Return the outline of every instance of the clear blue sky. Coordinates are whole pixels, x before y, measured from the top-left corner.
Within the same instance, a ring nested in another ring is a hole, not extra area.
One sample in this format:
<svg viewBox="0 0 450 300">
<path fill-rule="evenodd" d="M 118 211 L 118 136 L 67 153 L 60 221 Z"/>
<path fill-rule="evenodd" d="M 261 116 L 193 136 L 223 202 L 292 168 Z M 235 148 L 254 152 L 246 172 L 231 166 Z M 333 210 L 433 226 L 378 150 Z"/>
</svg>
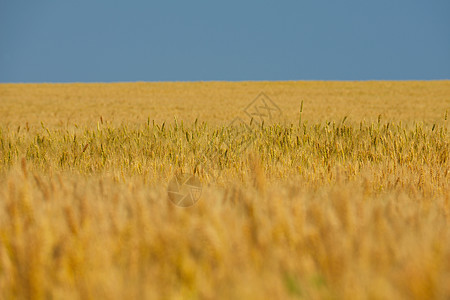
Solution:
<svg viewBox="0 0 450 300">
<path fill-rule="evenodd" d="M 450 79 L 450 1 L 381 0 L 375 1 L 244 1 L 120 1 L 8 1 L 0 0 L 0 82 L 104 82 L 127 81 L 294 80 L 412 80 Z"/>
</svg>

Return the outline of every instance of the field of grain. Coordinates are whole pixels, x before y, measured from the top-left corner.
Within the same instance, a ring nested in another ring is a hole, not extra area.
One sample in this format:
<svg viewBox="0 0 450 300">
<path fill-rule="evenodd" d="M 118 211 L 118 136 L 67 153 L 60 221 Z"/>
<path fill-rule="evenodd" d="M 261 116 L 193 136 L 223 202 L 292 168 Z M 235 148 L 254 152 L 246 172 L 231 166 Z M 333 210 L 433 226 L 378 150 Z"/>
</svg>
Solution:
<svg viewBox="0 0 450 300">
<path fill-rule="evenodd" d="M 0 84 L 0 299 L 397 299 L 450 299 L 450 178 L 448 120 L 450 105 L 450 81 L 423 82 L 235 82 L 75 84 Z M 202 185 L 201 196 L 195 205 L 185 208 L 176 206 L 169 200 L 168 184 L 175 174 L 192 173 Z M 262 91 L 276 106 L 277 113 L 251 117 L 243 112 Z"/>
</svg>

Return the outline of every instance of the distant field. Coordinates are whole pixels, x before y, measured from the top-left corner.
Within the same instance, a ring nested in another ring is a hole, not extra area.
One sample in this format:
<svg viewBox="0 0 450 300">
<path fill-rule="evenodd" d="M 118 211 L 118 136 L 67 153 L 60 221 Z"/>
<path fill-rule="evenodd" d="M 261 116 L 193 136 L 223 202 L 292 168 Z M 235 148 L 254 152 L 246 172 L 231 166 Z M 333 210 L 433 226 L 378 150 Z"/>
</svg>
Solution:
<svg viewBox="0 0 450 300">
<path fill-rule="evenodd" d="M 283 113 L 283 120 L 298 122 L 300 103 L 304 101 L 303 119 L 310 122 L 327 121 L 339 121 L 347 115 L 349 122 L 376 121 L 380 114 L 383 121 L 421 121 L 430 123 L 443 120 L 445 110 L 450 108 L 450 81 L 396 82 L 313 82 L 251 82 L 233 83 L 229 82 L 161 83 L 76 84 L 0 84 L 0 115 L 2 124 L 23 125 L 27 122 L 39 125 L 42 120 L 49 126 L 63 127 L 68 124 L 97 124 L 101 115 L 106 120 L 116 125 L 122 123 L 138 123 L 146 122 L 148 118 L 157 122 L 172 121 L 175 116 L 188 123 L 196 119 L 215 124 L 225 124 L 240 113 L 240 110 L 253 100 L 260 92 L 264 92 L 279 106 Z"/>
<path fill-rule="evenodd" d="M 0 84 L 0 298 L 67 299 L 187 299 L 450 299 L 450 152 L 448 131 L 450 107 L 450 81 L 425 82 L 250 82 L 71 84 Z M 189 208 L 178 207 L 169 200 L 168 186 L 175 174 L 192 173 L 202 184 L 201 198 Z M 267 96 L 265 107 L 257 97 L 262 91 Z"/>
</svg>

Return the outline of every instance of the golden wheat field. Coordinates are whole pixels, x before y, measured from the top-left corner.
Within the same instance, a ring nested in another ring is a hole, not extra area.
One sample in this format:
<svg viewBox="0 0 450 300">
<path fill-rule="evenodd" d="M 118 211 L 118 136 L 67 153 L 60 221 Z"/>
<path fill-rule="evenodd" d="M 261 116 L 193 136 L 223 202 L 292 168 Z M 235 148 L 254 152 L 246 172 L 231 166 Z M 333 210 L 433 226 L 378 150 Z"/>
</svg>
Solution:
<svg viewBox="0 0 450 300">
<path fill-rule="evenodd" d="M 450 84 L 449 80 L 420 82 L 226 82 L 75 84 L 0 84 L 0 299 L 450 299 L 450 191 L 449 136 Z M 180 207 L 171 202 L 167 187 L 174 176 L 183 173 L 192 174 L 201 182 L 201 194 L 194 206 Z"/>
</svg>

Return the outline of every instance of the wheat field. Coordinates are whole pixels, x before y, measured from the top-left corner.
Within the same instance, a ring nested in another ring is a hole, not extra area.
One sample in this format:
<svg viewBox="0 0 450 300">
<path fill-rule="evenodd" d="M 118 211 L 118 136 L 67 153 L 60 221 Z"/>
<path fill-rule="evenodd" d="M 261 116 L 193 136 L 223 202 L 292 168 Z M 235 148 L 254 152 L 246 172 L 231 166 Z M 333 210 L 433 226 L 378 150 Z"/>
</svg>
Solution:
<svg viewBox="0 0 450 300">
<path fill-rule="evenodd" d="M 72 84 L 0 84 L 0 299 L 450 299 L 450 178 L 448 120 L 450 105 L 450 85 L 448 81 L 375 82 L 231 82 Z M 168 182 L 180 173 L 193 174 L 201 183 L 201 196 L 193 207 L 178 207 L 169 200 Z M 277 108 L 277 113 L 251 117 L 244 112 L 262 91 Z"/>
</svg>

